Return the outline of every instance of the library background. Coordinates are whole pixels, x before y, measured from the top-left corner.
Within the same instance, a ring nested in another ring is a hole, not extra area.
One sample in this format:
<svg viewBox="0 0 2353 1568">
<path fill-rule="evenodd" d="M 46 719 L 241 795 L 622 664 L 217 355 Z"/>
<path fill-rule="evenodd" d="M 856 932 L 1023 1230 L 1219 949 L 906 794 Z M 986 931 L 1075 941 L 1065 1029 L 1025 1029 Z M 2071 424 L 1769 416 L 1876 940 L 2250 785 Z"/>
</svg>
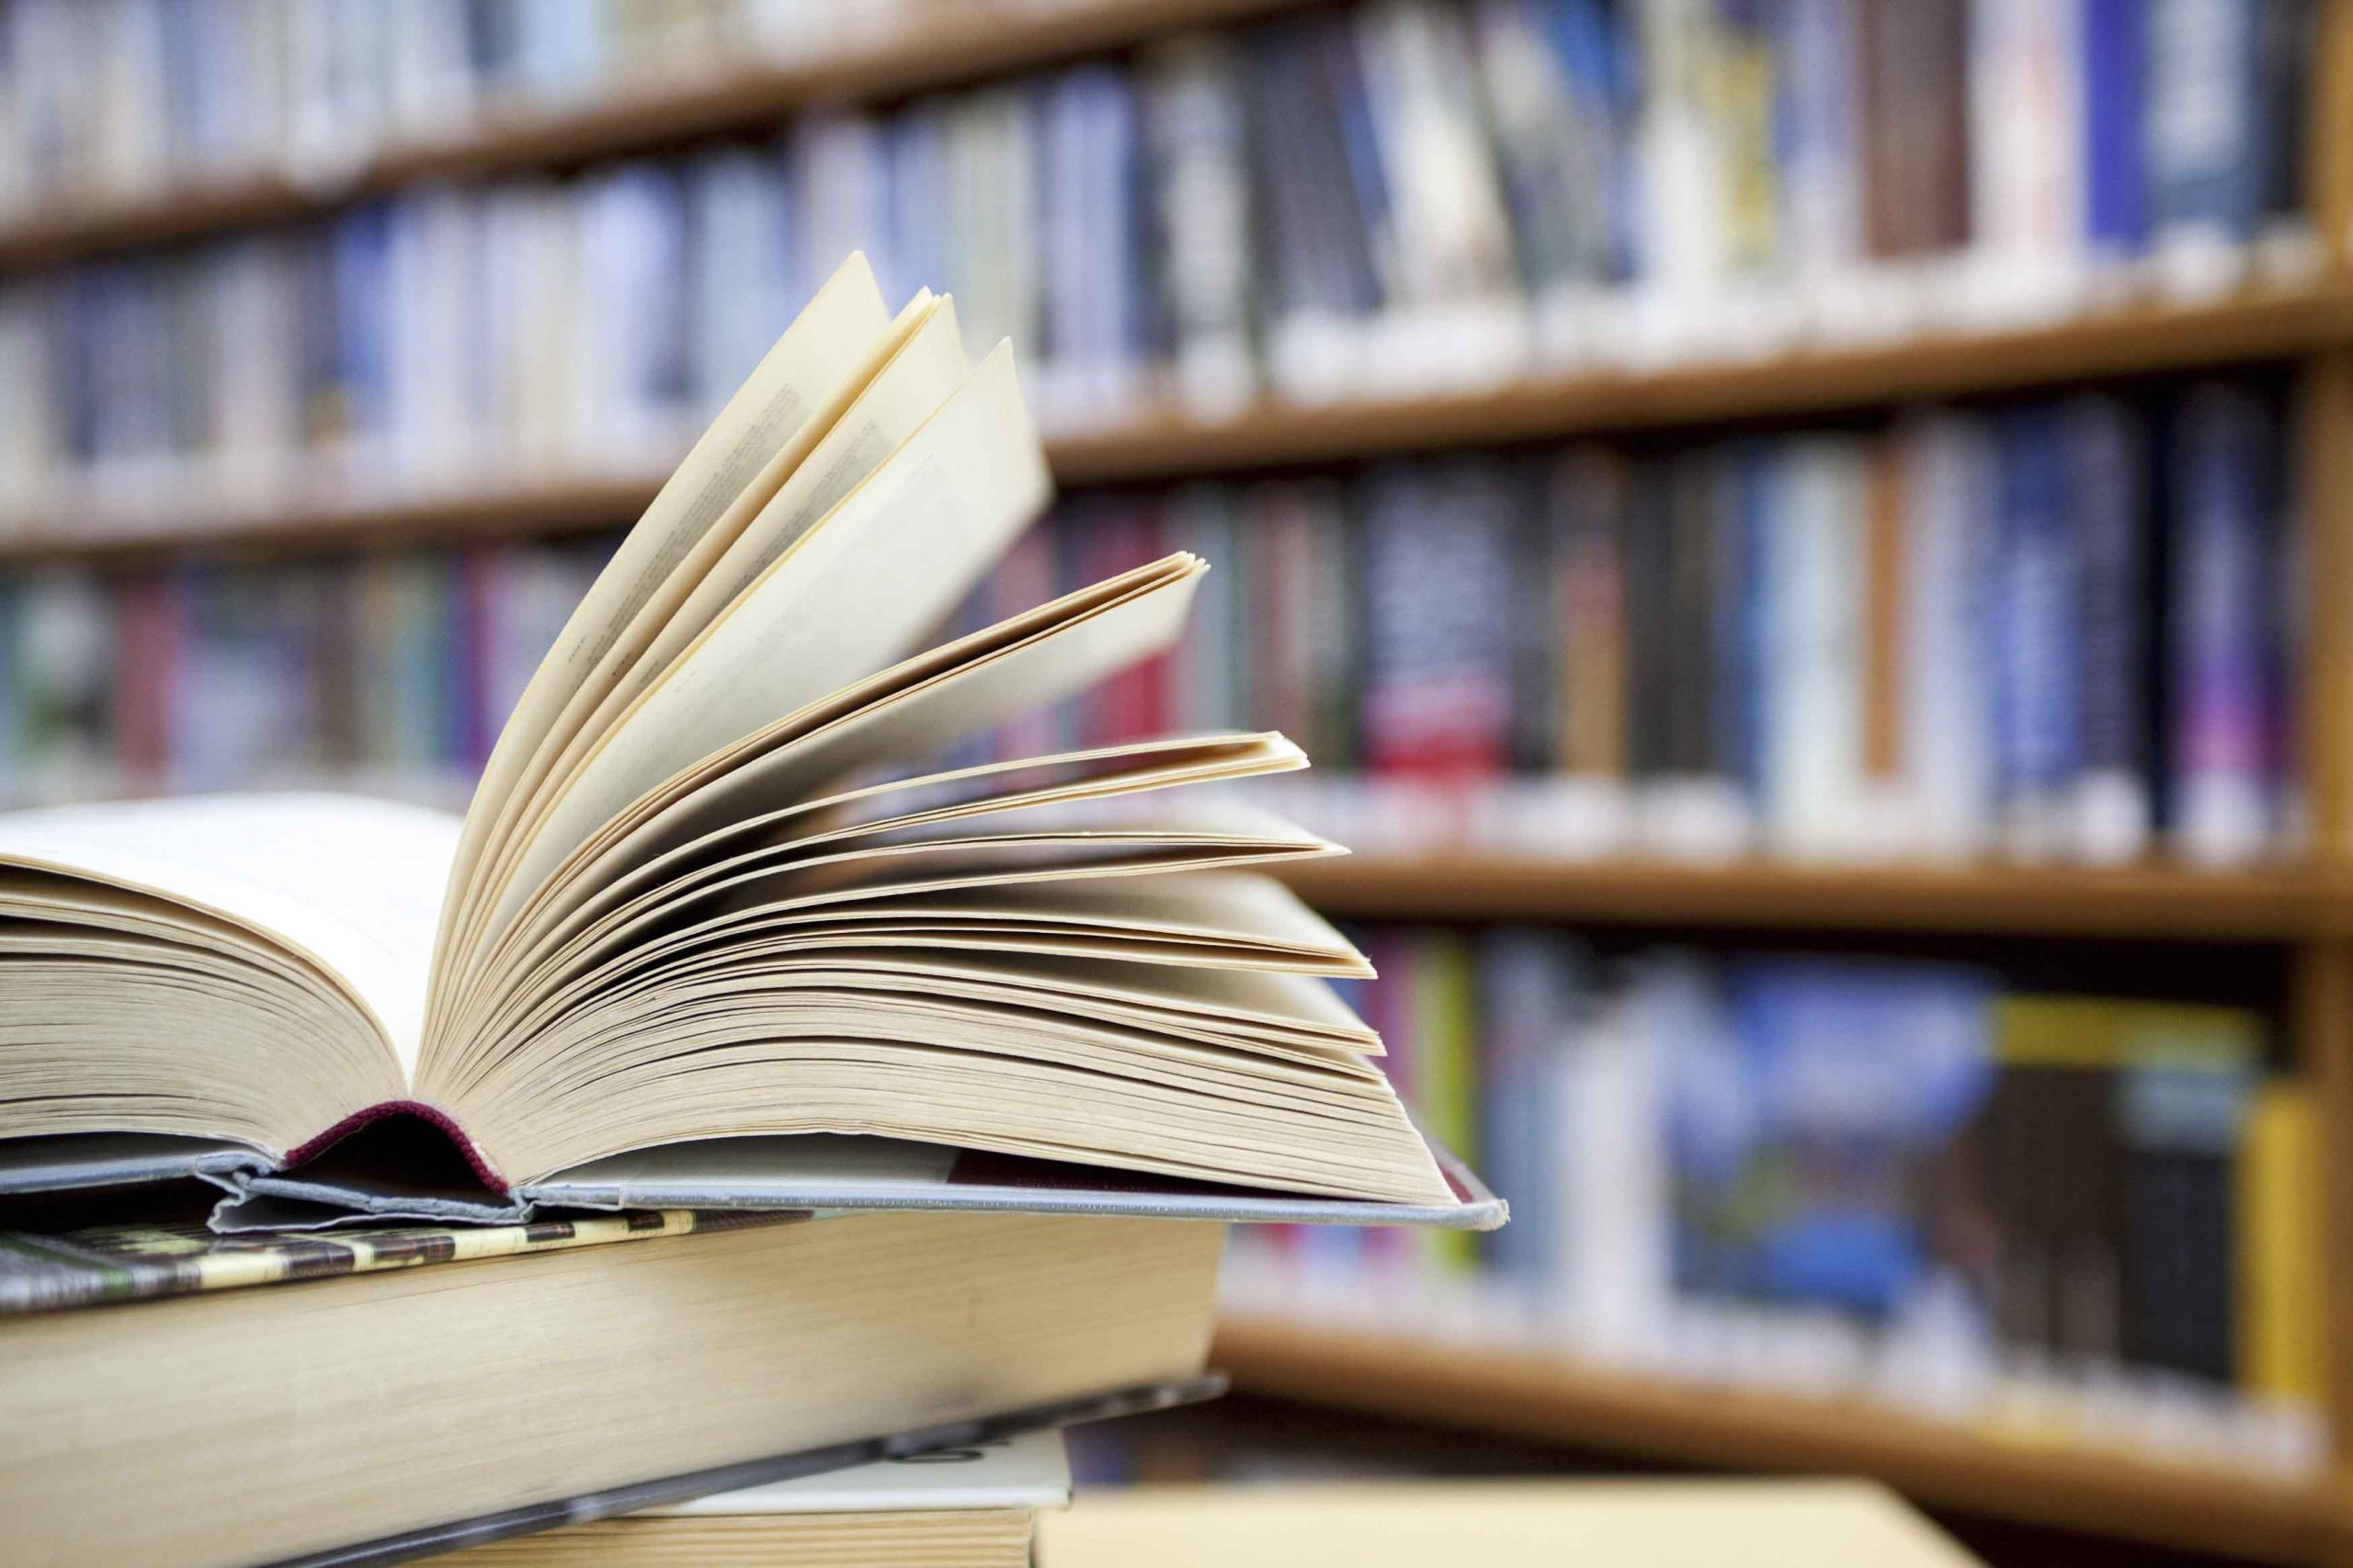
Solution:
<svg viewBox="0 0 2353 1568">
<path fill-rule="evenodd" d="M 1378 964 L 1356 997 L 1428 1121 L 1513 1200 L 1518 1222 L 1493 1236 L 1267 1229 L 1237 1237 L 1217 1354 L 1235 1397 L 1087 1437 L 1081 1478 L 1789 1470 L 1882 1477 L 1997 1560 L 2341 1562 L 2353 1543 L 2353 0 L 13 0 L 0 17 L 0 779 L 13 803 L 325 781 L 460 805 L 525 676 L 679 451 L 844 254 L 863 249 L 891 296 L 949 290 L 973 346 L 1012 338 L 1063 495 L 967 612 L 972 626 L 1177 548 L 1213 563 L 1184 648 L 998 743 L 1009 756 L 1222 725 L 1283 730 L 1319 765 L 1258 796 L 1358 853 L 1292 875 Z"/>
</svg>

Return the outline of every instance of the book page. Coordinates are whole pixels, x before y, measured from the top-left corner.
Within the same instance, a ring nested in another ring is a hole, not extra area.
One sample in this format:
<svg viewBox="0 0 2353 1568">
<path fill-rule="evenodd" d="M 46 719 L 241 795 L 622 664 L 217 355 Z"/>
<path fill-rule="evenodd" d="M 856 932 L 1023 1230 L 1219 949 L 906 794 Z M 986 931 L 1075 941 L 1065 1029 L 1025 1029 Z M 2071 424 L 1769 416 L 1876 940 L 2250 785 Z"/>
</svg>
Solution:
<svg viewBox="0 0 2353 1568">
<path fill-rule="evenodd" d="M 667 481 L 574 612 L 505 724 L 476 792 L 454 862 L 439 938 L 446 945 L 462 912 L 475 862 L 494 842 L 502 807 L 517 790 L 561 712 L 656 587 L 809 416 L 818 399 L 889 328 L 890 316 L 863 255 L 852 255 L 779 340 Z"/>
<path fill-rule="evenodd" d="M 913 437 L 950 399 L 970 375 L 952 300 L 942 298 L 751 523 L 743 529 L 648 646 L 640 671 L 648 682 L 664 670 L 763 574 L 772 563 Z"/>
<path fill-rule="evenodd" d="M 756 816 L 800 803 L 826 784 L 858 768 L 903 756 L 930 755 L 964 734 L 1080 689 L 1119 668 L 1171 646 L 1181 633 L 1194 587 L 1206 566 L 1180 554 L 1142 567 L 926 653 L 701 760 L 640 801 L 567 859 L 561 875 L 533 895 L 528 908 L 561 910 L 656 856 Z"/>
<path fill-rule="evenodd" d="M 1013 810 L 1027 804 L 1079 800 L 1304 768 L 1305 756 L 1279 736 L 1269 733 L 1165 739 L 908 778 L 828 795 L 744 818 L 640 864 L 610 863 L 610 876 L 593 867 L 584 875 L 565 879 L 556 896 L 533 905 L 529 915 L 537 951 L 608 911 L 670 896 L 767 856 L 810 842 Z"/>
<path fill-rule="evenodd" d="M 804 804 L 824 785 L 857 768 L 902 756 L 924 754 L 1009 714 L 1084 687 L 1105 674 L 1174 644 L 1203 562 L 1182 554 L 1138 569 L 911 659 L 761 730 L 673 777 L 605 825 L 500 923 L 500 937 L 485 949 L 483 971 L 494 983 L 472 990 L 443 1027 L 452 1037 L 468 1037 L 496 994 L 522 983 L 536 965 L 523 957 L 563 915 L 634 868 L 704 836 Z M 473 1048 L 453 1038 L 446 1049 L 461 1058 Z"/>
<path fill-rule="evenodd" d="M 528 790 L 502 809 L 502 835 L 538 819 L 576 768 L 642 693 L 767 563 L 826 513 L 945 403 L 965 379 L 966 366 L 951 308 L 926 290 L 918 294 L 722 514 L 689 547 L 567 702 L 522 780 Z M 491 864 L 502 874 L 520 846 L 504 835 Z M 711 576 L 722 568 L 735 585 L 721 594 Z"/>
<path fill-rule="evenodd" d="M 550 872 L 623 808 L 683 768 L 893 660 L 942 619 L 1049 498 L 1051 482 L 1014 374 L 1009 347 L 1001 345 L 915 437 L 781 558 L 645 692 L 598 745 L 531 833 L 494 906 L 493 926 L 501 927 Z"/>
<path fill-rule="evenodd" d="M 313 963 L 380 1027 L 406 1082 L 414 1082 L 436 917 L 459 832 L 459 821 L 447 813 L 402 803 L 321 793 L 206 796 L 39 811 L 0 817 L 0 860 L 41 869 L 63 869 L 188 903 L 262 933 Z"/>
</svg>

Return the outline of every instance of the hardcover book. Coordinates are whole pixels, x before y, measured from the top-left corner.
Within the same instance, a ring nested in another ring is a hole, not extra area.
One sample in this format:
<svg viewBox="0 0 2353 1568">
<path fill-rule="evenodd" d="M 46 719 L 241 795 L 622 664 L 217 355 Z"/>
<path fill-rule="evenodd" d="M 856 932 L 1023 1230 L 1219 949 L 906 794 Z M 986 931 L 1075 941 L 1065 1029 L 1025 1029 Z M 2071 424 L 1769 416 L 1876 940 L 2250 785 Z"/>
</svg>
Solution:
<svg viewBox="0 0 2353 1568">
<path fill-rule="evenodd" d="M 758 364 L 597 576 L 506 720 L 465 818 L 335 795 L 225 797 L 54 809 L 0 823 L 0 1191 L 202 1174 L 244 1200 L 223 1222 L 278 1223 L 347 1211 L 515 1221 L 540 1203 L 825 1207 L 847 1187 L 926 1207 L 1071 1207 L 1238 1218 L 1405 1218 L 1491 1227 L 1503 1208 L 1427 1145 L 1375 1062 L 1382 1043 L 1324 983 L 1368 971 L 1363 957 L 1261 869 L 1340 851 L 1320 836 L 1224 803 L 1164 805 L 1168 790 L 1298 769 L 1306 758 L 1278 733 L 1191 734 L 942 770 L 920 760 L 1167 650 L 1207 563 L 1176 552 L 944 643 L 927 642 L 1049 498 L 1049 473 L 1006 347 L 968 366 L 952 303 L 926 290 L 891 315 L 862 256 L 850 259 Z M 1007 1162 L 979 1178 L 928 1150 L 964 1149 Z"/>
<path fill-rule="evenodd" d="M 10 1562 L 352 1565 L 394 1562 L 742 1488 L 1214 1395 L 1221 1382 L 1203 1373 L 1223 1228 L 1214 1224 L 1021 1214 L 634 1214 L 505 1226 L 371 1226 L 327 1234 L 220 1236 L 198 1210 L 125 1222 L 46 1221 L 117 1205 L 79 1193 L 45 1203 L 19 1199 L 0 1233 L 0 1497 Z M 124 1194 L 121 1207 L 144 1213 L 150 1194 Z"/>
<path fill-rule="evenodd" d="M 1029 1568 L 1040 1512 L 1068 1507 L 1072 1483 L 1063 1440 L 1056 1432 L 1040 1431 L 992 1442 L 931 1450 L 833 1472 L 793 1478 L 650 1508 L 627 1516 L 483 1545 L 462 1558 L 467 1568 L 642 1565 L 729 1560 L 756 1562 L 770 1568 L 827 1568 L 850 1562 L 956 1564 L 963 1568 Z"/>
</svg>

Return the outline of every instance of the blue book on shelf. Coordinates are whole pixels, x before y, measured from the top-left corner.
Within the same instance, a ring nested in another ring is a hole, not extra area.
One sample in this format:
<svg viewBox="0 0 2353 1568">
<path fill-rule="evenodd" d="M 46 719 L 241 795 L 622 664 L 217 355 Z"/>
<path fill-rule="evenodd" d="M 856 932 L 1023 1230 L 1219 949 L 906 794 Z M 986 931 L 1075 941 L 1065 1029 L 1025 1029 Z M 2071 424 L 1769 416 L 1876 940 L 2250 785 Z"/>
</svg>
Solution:
<svg viewBox="0 0 2353 1568">
<path fill-rule="evenodd" d="M 2081 752 L 2082 635 L 2077 608 L 2075 543 L 2070 523 L 2065 447 L 2057 415 L 2047 407 L 2014 412 L 2001 422 L 1999 493 L 1993 605 L 1996 648 L 1995 711 L 1998 776 L 2005 815 L 2031 835 L 2075 774 Z"/>
<path fill-rule="evenodd" d="M 2147 89 L 2143 136 L 2154 227 L 2161 236 L 2170 230 L 2195 230 L 2242 244 L 2253 238 L 2279 176 L 2273 165 L 2286 142 L 2279 120 L 2293 114 L 2294 62 L 2273 46 L 2275 19 L 2265 13 L 2298 9 L 2296 0 L 2147 0 Z"/>
<path fill-rule="evenodd" d="M 2280 724 L 2280 663 L 2276 608 L 2279 596 L 2273 472 L 2279 457 L 2272 412 L 2259 392 L 2243 386 L 2217 384 L 2192 388 L 2177 409 L 2173 435 L 2174 503 L 2170 546 L 2172 740 L 2176 826 L 2215 855 L 2236 858 L 2255 848 L 2268 824 Z"/>
<path fill-rule="evenodd" d="M 1586 265 L 1597 281 L 1625 280 L 1631 269 L 1634 185 L 1621 140 L 1632 110 L 1631 85 L 1643 79 L 1638 62 L 1631 57 L 1638 45 L 1632 27 L 1608 0 L 1551 0 L 1545 5 L 1546 32 L 1584 133 L 1595 140 L 1585 159 L 1606 187 L 1601 209 L 1606 220 L 1603 233 L 1581 237 Z"/>
<path fill-rule="evenodd" d="M 335 400 L 334 422 L 340 434 L 365 434 L 383 429 L 391 396 L 390 263 L 393 210 L 385 203 L 371 203 L 356 209 L 335 222 L 329 261 L 333 305 L 331 369 L 326 390 Z"/>
<path fill-rule="evenodd" d="M 2081 47 L 2086 238 L 2096 258 L 2112 260 L 2134 257 L 2143 253 L 2149 237 L 2143 118 L 2146 80 L 2147 23 L 2144 0 L 2080 0 Z"/>
<path fill-rule="evenodd" d="M 2080 767 L 2106 806 L 2086 801 L 2087 809 L 2122 811 L 2131 821 L 2085 824 L 2090 833 L 2123 835 L 2105 847 L 2114 856 L 2133 850 L 2149 817 L 2148 651 L 2152 606 L 2148 567 L 2150 523 L 2146 478 L 2147 437 L 2142 415 L 2118 399 L 2095 395 L 2072 402 L 2063 415 L 2078 592 Z"/>
<path fill-rule="evenodd" d="M 1965 966 L 1831 959 L 1763 959 L 1733 963 L 1724 977 L 1733 1083 L 1702 1086 L 1680 1073 L 1679 1179 L 1714 1184 L 1712 1200 L 1700 1210 L 1714 1278 L 1697 1284 L 1774 1301 L 1813 1303 L 1873 1316 L 1893 1312 L 1926 1279 L 1934 1252 L 1922 1176 L 1978 1114 L 1993 1079 L 1988 977 Z M 1689 1114 L 1690 1108 L 1711 1101 L 1718 1109 L 1710 1119 Z M 1714 1147 L 1697 1138 L 1711 1127 Z"/>
<path fill-rule="evenodd" d="M 1568 1047 L 1583 956 L 1574 940 L 1558 932 L 1517 926 L 1497 931 L 1479 946 L 1479 1008 L 1482 1023 L 1479 1147 L 1495 1180 L 1514 1183 L 1504 1190 L 1545 1195 L 1558 1191 L 1555 1153 L 1559 1133 L 1548 1085 L 1553 1081 L 1555 1054 Z M 1526 1224 L 1493 1233 L 1485 1241 L 1486 1257 L 1503 1277 L 1530 1292 L 1541 1290 L 1562 1262 L 1553 1256 L 1556 1229 L 1545 1224 Z"/>
<path fill-rule="evenodd" d="M 1395 237 L 1392 227 L 1390 188 L 1381 155 L 1381 142 L 1367 87 L 1360 38 L 1354 28 L 1334 25 L 1313 33 L 1317 64 L 1329 95 L 1328 109 L 1336 116 L 1339 148 L 1355 200 L 1354 214 L 1361 229 L 1361 251 L 1370 264 L 1370 290 L 1363 304 L 1375 310 L 1393 293 L 1397 283 L 1395 258 L 1389 252 Z"/>
</svg>

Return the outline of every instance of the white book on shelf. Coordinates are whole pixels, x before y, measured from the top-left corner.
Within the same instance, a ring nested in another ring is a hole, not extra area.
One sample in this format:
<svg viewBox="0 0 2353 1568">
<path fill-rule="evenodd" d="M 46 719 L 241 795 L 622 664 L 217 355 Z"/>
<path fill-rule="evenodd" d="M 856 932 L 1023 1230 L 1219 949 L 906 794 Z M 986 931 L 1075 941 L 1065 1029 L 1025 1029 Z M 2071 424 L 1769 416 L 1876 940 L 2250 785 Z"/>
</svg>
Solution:
<svg viewBox="0 0 2353 1568">
<path fill-rule="evenodd" d="M 1971 256 L 1959 295 L 1964 323 L 1982 331 L 2029 326 L 2061 319 L 2080 308 L 2088 282 L 2088 257 L 2084 240 L 2083 58 L 2076 6 L 2040 0 L 1975 0 L 1969 13 L 1968 95 Z"/>
<path fill-rule="evenodd" d="M 301 303 L 295 275 L 297 260 L 288 238 L 267 234 L 240 236 L 211 251 L 207 257 L 210 332 L 203 379 L 210 392 L 209 441 L 213 461 L 207 489 L 228 504 L 266 505 L 292 480 L 302 441 L 301 373 Z"/>
<path fill-rule="evenodd" d="M 1771 499 L 1764 509 L 1760 554 L 1768 615 L 1761 678 L 1766 715 L 1760 783 L 1764 841 L 1772 851 L 1797 859 L 1847 858 L 1857 851 L 1854 807 L 1862 778 L 1865 533 L 1869 483 L 1867 453 L 1854 438 L 1818 435 L 1792 440 L 1774 460 Z"/>
<path fill-rule="evenodd" d="M 684 306 L 675 282 L 685 271 L 684 214 L 678 187 L 667 170 L 645 164 L 627 164 L 607 170 L 585 187 L 577 226 L 581 247 L 580 305 L 585 317 L 598 324 L 601 351 L 596 358 L 575 361 L 574 375 L 592 388 L 585 450 L 597 453 L 604 463 L 642 468 L 675 457 L 690 435 L 683 380 Z"/>
<path fill-rule="evenodd" d="M 1780 163 L 1782 243 L 1809 330 L 1819 333 L 1850 309 L 1849 281 L 1866 254 L 1861 150 L 1863 113 L 1858 39 L 1861 36 L 1859 0 L 1791 0 L 1783 16 L 1780 63 L 1785 84 L 1784 150 Z"/>
<path fill-rule="evenodd" d="M 1964 414 L 1938 413 L 1916 418 L 1899 430 L 1898 479 L 1905 524 L 1903 561 L 1903 756 L 1914 808 L 1913 850 L 1934 860 L 1967 859 L 1984 852 L 1993 814 L 1995 781 L 1982 590 L 1991 545 L 1995 453 L 1990 433 L 1979 419 Z"/>
<path fill-rule="evenodd" d="M 478 208 L 471 192 L 437 187 L 394 207 L 389 267 L 388 381 L 394 470 L 404 485 L 426 487 L 462 484 L 486 457 L 477 401 L 483 372 L 479 358 L 486 340 L 482 325 Z"/>
<path fill-rule="evenodd" d="M 1560 1132 L 1559 1187 L 1548 1204 L 1563 1275 L 1553 1294 L 1559 1331 L 1591 1357 L 1608 1363 L 1639 1365 L 1656 1358 L 1672 1294 L 1670 1168 L 1665 1132 L 1665 1030 L 1682 1021 L 1678 992 L 1697 983 L 1685 967 L 1668 960 L 1648 964 L 1629 991 L 1599 1006 L 1556 1062 L 1553 1086 Z"/>
<path fill-rule="evenodd" d="M 1723 154 L 1711 119 L 1713 23 L 1710 0 L 1638 0 L 1634 13 L 1643 73 L 1642 105 L 1636 130 L 1638 286 L 1633 300 L 1641 363 L 1656 366 L 1686 362 L 1712 352 L 1719 340 L 1714 322 L 1725 272 L 1723 214 L 1728 210 Z"/>
<path fill-rule="evenodd" d="M 396 138 L 444 138 L 472 117 L 476 101 L 476 82 L 470 57 L 469 20 L 467 0 L 404 0 L 387 7 L 385 50 L 387 131 Z"/>
<path fill-rule="evenodd" d="M 694 158 L 684 170 L 690 236 L 688 251 L 686 375 L 691 399 L 704 417 L 716 412 L 788 321 L 794 279 L 789 249 L 789 202 L 781 160 L 747 148 L 728 146 L 707 150 Z"/>
<path fill-rule="evenodd" d="M 162 0 L 113 0 L 113 4 L 91 6 L 98 31 L 98 74 L 85 85 L 97 126 L 90 170 L 99 190 L 115 197 L 138 195 L 162 187 L 168 177 L 174 129 L 167 122 L 165 23 Z"/>
</svg>

